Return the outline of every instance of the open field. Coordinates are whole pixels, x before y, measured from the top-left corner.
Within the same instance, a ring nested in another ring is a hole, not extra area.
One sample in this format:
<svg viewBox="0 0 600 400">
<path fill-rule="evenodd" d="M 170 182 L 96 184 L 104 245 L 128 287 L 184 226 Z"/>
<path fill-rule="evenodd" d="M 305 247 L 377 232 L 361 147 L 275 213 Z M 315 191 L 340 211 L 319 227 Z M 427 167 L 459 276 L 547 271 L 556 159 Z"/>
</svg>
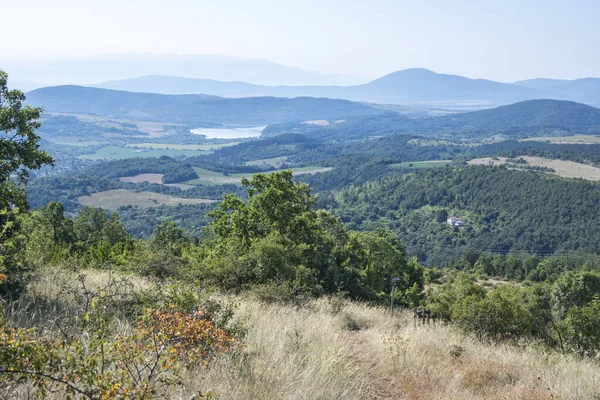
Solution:
<svg viewBox="0 0 600 400">
<path fill-rule="evenodd" d="M 262 302 L 252 292 L 238 296 L 215 295 L 215 300 L 235 302 L 234 320 L 242 323 L 247 333 L 240 339 L 243 345 L 235 352 L 218 356 L 209 363 L 210 368 L 194 367 L 181 370 L 181 384 L 172 387 L 165 399 L 191 399 L 200 391 L 214 393 L 219 399 L 238 400 L 263 399 L 301 400 L 316 399 L 382 400 L 387 399 L 425 400 L 429 399 L 482 400 L 493 399 L 516 400 L 544 400 L 548 399 L 577 400 L 600 398 L 600 365 L 595 360 L 546 351 L 533 343 L 521 342 L 513 345 L 485 342 L 460 332 L 450 325 L 435 323 L 424 325 L 415 322 L 410 311 L 401 311 L 391 314 L 388 308 L 371 306 L 334 297 L 328 297 L 292 304 Z M 28 286 L 28 302 L 12 302 L 6 310 L 6 321 L 8 326 L 55 326 L 64 313 L 80 311 L 81 306 L 75 303 L 78 297 L 65 296 L 65 287 L 71 287 L 83 274 L 87 291 L 105 287 L 111 278 L 126 279 L 132 292 L 136 293 L 153 288 L 150 280 L 136 275 L 103 270 L 74 271 L 66 268 L 46 268 Z M 64 391 L 46 393 L 49 400 L 64 399 Z M 132 328 L 127 320 L 121 320 L 117 331 L 126 332 Z"/>
<path fill-rule="evenodd" d="M 287 160 L 288 156 L 282 156 L 280 157 L 268 158 L 264 159 L 254 160 L 245 162 L 245 165 L 250 166 L 271 166 L 275 168 L 280 168 L 283 163 Z"/>
<path fill-rule="evenodd" d="M 136 176 L 128 177 L 122 177 L 118 179 L 122 182 L 141 183 L 146 182 L 164 185 L 165 186 L 176 187 L 183 190 L 185 190 L 195 187 L 192 185 L 181 183 L 162 184 L 162 178 L 165 174 L 141 174 Z"/>
<path fill-rule="evenodd" d="M 447 165 L 452 161 L 449 160 L 431 160 L 433 161 L 410 162 L 397 163 L 395 164 L 390 164 L 389 167 L 397 169 L 402 168 L 412 168 L 417 169 L 432 168 L 436 168 L 443 167 Z"/>
<path fill-rule="evenodd" d="M 196 185 L 200 184 L 205 185 L 235 184 L 239 185 L 242 178 L 245 177 L 249 178 L 254 174 L 250 173 L 246 173 L 230 174 L 226 176 L 221 173 L 204 169 L 197 167 L 193 167 L 199 177 L 199 178 L 186 182 L 192 185 Z M 321 167 L 302 167 L 300 168 L 290 168 L 294 175 L 312 174 L 329 171 L 333 169 L 329 167 L 325 168 Z M 275 170 L 273 171 L 264 172 L 267 174 L 277 172 L 282 170 Z"/>
<path fill-rule="evenodd" d="M 210 144 L 177 144 L 155 143 L 145 143 L 129 144 L 125 146 L 128 147 L 142 149 L 174 150 L 197 151 L 213 151 L 221 148 L 233 146 L 239 144 L 239 142 L 230 142 L 232 143 Z"/>
<path fill-rule="evenodd" d="M 68 115 L 76 117 L 80 122 L 91 123 L 102 128 L 122 128 L 123 124 L 135 125 L 136 129 L 147 134 L 151 137 L 158 137 L 176 133 L 176 128 L 183 125 L 172 123 L 167 123 L 135 120 L 111 118 L 94 115 L 84 114 L 62 113 L 47 113 L 50 115 Z"/>
<path fill-rule="evenodd" d="M 151 183 L 162 184 L 162 178 L 165 174 L 158 174 L 148 173 L 146 174 L 140 174 L 135 176 L 129 177 L 122 177 L 118 179 L 122 182 L 127 182 L 136 183 L 147 182 Z"/>
<path fill-rule="evenodd" d="M 600 168 L 595 167 L 585 164 L 562 160 L 557 160 L 538 157 L 526 156 L 520 157 L 524 159 L 528 162 L 525 165 L 551 168 L 555 170 L 556 175 L 567 178 L 580 178 L 593 181 L 600 181 Z M 508 159 L 500 156 L 497 161 L 489 157 L 469 160 L 468 165 L 505 165 Z"/>
<path fill-rule="evenodd" d="M 147 192 L 134 192 L 123 189 L 116 189 L 93 194 L 90 196 L 83 196 L 78 198 L 78 202 L 84 206 L 97 207 L 110 210 L 115 210 L 122 206 L 133 205 L 143 207 L 154 207 L 162 205 L 168 205 L 175 206 L 179 204 L 194 204 L 213 203 L 217 200 L 190 198 L 181 198 L 157 193 Z"/>
<path fill-rule="evenodd" d="M 190 156 L 188 157 L 210 154 L 210 151 L 169 150 L 163 149 L 138 149 L 122 146 L 106 146 L 91 154 L 86 154 L 79 156 L 79 158 L 96 160 L 101 159 L 111 160 L 118 159 L 140 157 L 159 157 L 164 155 L 172 157 L 179 156 Z"/>
<path fill-rule="evenodd" d="M 573 135 L 575 136 L 552 137 L 538 137 L 532 138 L 522 139 L 519 141 L 525 142 L 527 141 L 544 142 L 555 144 L 600 144 L 600 135 Z"/>
<path fill-rule="evenodd" d="M 100 145 L 105 142 L 91 140 L 89 141 L 82 140 L 76 137 L 70 136 L 63 136 L 65 137 L 57 136 L 44 136 L 43 138 L 54 144 L 70 146 L 83 147 Z"/>
<path fill-rule="evenodd" d="M 427 325 L 416 324 L 409 311 L 400 311 L 392 315 L 388 308 L 376 307 L 337 298 L 323 298 L 294 305 L 261 302 L 249 292 L 242 296 L 217 296 L 217 300 L 231 300 L 238 304 L 233 317 L 245 326 L 247 333 L 242 339 L 244 346 L 234 353 L 217 357 L 208 368 L 193 368 L 182 371 L 182 384 L 172 388 L 167 399 L 189 399 L 200 390 L 217 394 L 219 399 L 237 400 L 268 399 L 302 400 L 317 399 L 381 400 L 385 399 L 528 400 L 560 399 L 565 400 L 596 399 L 600 397 L 600 365 L 593 360 L 547 352 L 532 344 L 522 343 L 515 345 L 489 343 L 461 333 L 451 326 L 438 323 Z M 62 268 L 47 271 L 30 284 L 30 294 L 37 300 L 29 311 L 37 324 L 52 324 L 64 309 L 76 308 L 63 293 L 63 288 L 78 277 L 73 271 Z M 110 271 L 84 270 L 89 288 L 103 287 L 108 282 Z M 7 322 L 22 326 L 30 314 L 20 311 L 18 304 L 7 310 Z M 118 275 L 129 280 L 133 291 L 151 288 L 149 280 L 136 276 Z M 62 308 L 50 309 L 45 304 L 56 304 L 59 299 Z M 51 400 L 61 398 L 60 393 L 48 395 Z"/>
</svg>

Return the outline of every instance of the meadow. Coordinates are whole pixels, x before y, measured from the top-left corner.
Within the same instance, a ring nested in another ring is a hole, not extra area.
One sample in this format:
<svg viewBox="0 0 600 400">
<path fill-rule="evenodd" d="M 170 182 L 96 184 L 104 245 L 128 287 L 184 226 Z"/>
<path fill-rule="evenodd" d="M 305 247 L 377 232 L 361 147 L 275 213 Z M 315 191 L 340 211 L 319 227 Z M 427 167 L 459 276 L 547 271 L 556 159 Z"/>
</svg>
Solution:
<svg viewBox="0 0 600 400">
<path fill-rule="evenodd" d="M 553 169 L 555 175 L 567 178 L 579 178 L 594 181 L 600 181 L 600 168 L 594 167 L 590 165 L 570 161 L 537 157 L 529 156 L 521 156 L 527 163 L 522 165 L 536 167 L 544 167 Z M 494 159 L 490 157 L 480 158 L 468 161 L 468 165 L 503 165 L 507 163 L 508 159 L 504 157 L 497 157 Z M 518 168 L 519 164 L 511 164 L 511 168 Z"/>
<path fill-rule="evenodd" d="M 164 155 L 170 157 L 185 156 L 190 157 L 210 154 L 212 151 L 198 150 L 191 151 L 189 150 L 165 149 L 138 149 L 130 147 L 120 146 L 105 146 L 95 152 L 96 153 L 80 155 L 79 158 L 85 159 L 98 160 L 102 159 L 107 160 L 123 159 L 127 158 L 144 157 L 159 157 Z"/>
<path fill-rule="evenodd" d="M 108 210 L 115 210 L 122 206 L 130 205 L 144 207 L 156 207 L 162 205 L 168 205 L 175 206 L 179 204 L 197 204 L 212 203 L 216 202 L 215 200 L 191 198 L 182 198 L 151 192 L 134 192 L 123 189 L 116 189 L 95 193 L 90 196 L 83 196 L 78 198 L 78 202 L 85 206 L 102 208 Z"/>
<path fill-rule="evenodd" d="M 250 173 L 241 173 L 225 175 L 222 173 L 209 170 L 197 167 L 193 167 L 200 178 L 188 181 L 187 184 L 196 185 L 200 184 L 203 185 L 239 184 L 242 178 L 249 178 L 254 174 Z M 291 170 L 294 175 L 313 174 L 330 171 L 334 168 L 326 167 L 311 166 L 311 167 L 290 168 L 285 170 Z M 264 173 L 266 174 L 282 171 L 280 170 L 270 171 Z"/>
<path fill-rule="evenodd" d="M 217 150 L 221 148 L 233 146 L 239 144 L 239 142 L 227 142 L 229 143 L 209 144 L 177 144 L 155 143 L 143 143 L 129 144 L 125 146 L 128 147 L 140 149 L 174 150 L 197 151 L 212 151 Z"/>
<path fill-rule="evenodd" d="M 500 344 L 480 340 L 460 332 L 452 326 L 439 323 L 423 324 L 415 322 L 410 311 L 400 310 L 392 314 L 387 308 L 349 301 L 337 296 L 287 303 L 266 301 L 258 292 L 248 292 L 241 295 L 213 295 L 213 300 L 234 305 L 233 322 L 241 329 L 240 345 L 233 351 L 218 356 L 205 366 L 183 369 L 180 374 L 180 384 L 168 387 L 164 398 L 175 399 L 190 399 L 200 392 L 211 395 L 201 398 L 242 400 L 259 399 L 447 399 L 473 400 L 496 399 L 514 400 L 577 399 L 597 399 L 600 395 L 600 367 L 596 361 L 550 352 L 530 343 Z M 76 302 L 78 296 L 73 282 L 84 277 L 86 292 L 94 293 L 106 286 L 110 279 L 129 281 L 127 298 L 145 290 L 154 290 L 151 279 L 128 274 L 89 270 L 79 274 L 63 269 L 45 269 L 29 286 L 27 296 L 6 309 L 6 321 L 9 326 L 37 325 L 52 330 L 65 313 L 80 312 L 81 305 Z M 121 318 L 117 325 L 117 332 L 128 332 L 133 328 L 128 320 Z M 60 391 L 46 393 L 49 399 L 62 399 L 65 393 Z"/>
<path fill-rule="evenodd" d="M 600 135 L 574 135 L 572 136 L 550 137 L 536 137 L 532 138 L 522 139 L 519 141 L 526 142 L 530 141 L 539 142 L 545 142 L 555 144 L 600 144 Z"/>
<path fill-rule="evenodd" d="M 388 167 L 396 169 L 411 168 L 417 169 L 436 168 L 443 167 L 447 165 L 452 161 L 449 160 L 434 160 L 430 161 L 412 162 L 407 162 L 391 164 Z"/>
</svg>

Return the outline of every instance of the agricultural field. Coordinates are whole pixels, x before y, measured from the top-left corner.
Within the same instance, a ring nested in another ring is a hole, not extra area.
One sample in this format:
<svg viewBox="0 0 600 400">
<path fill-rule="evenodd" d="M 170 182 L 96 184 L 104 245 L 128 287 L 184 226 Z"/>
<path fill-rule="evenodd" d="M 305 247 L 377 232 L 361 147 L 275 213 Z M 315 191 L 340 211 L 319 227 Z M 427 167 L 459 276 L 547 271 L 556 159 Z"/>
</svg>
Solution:
<svg viewBox="0 0 600 400">
<path fill-rule="evenodd" d="M 245 177 L 249 178 L 253 175 L 250 173 L 243 173 L 224 175 L 221 173 L 204 169 L 197 167 L 193 167 L 199 177 L 199 178 L 186 182 L 192 185 L 210 185 L 233 184 L 240 184 L 241 179 Z M 314 166 L 312 167 L 290 168 L 294 175 L 313 174 L 330 171 L 334 168 L 327 167 L 327 168 Z M 280 171 L 279 170 L 271 171 L 265 173 L 268 174 Z"/>
<path fill-rule="evenodd" d="M 134 192 L 123 189 L 114 189 L 93 194 L 90 196 L 83 196 L 78 198 L 79 203 L 86 206 L 111 210 L 115 210 L 122 206 L 130 205 L 144 207 L 156 207 L 162 205 L 166 205 L 175 206 L 179 204 L 198 204 L 213 203 L 217 201 L 215 200 L 192 198 L 182 198 L 151 192 Z"/>
<path fill-rule="evenodd" d="M 250 166 L 270 166 L 276 168 L 280 168 L 282 164 L 286 162 L 288 158 L 288 156 L 280 156 L 282 157 L 278 157 L 262 159 L 249 161 L 246 162 L 245 165 Z"/>
<path fill-rule="evenodd" d="M 551 137 L 539 137 L 523 139 L 519 141 L 526 142 L 534 141 L 537 142 L 544 142 L 554 144 L 600 144 L 600 135 L 573 135 L 575 136 Z"/>
<path fill-rule="evenodd" d="M 122 177 L 118 179 L 122 182 L 139 183 L 146 182 L 164 185 L 165 186 L 176 187 L 183 190 L 186 190 L 194 187 L 193 185 L 178 183 L 164 184 L 162 181 L 164 174 L 158 174 L 148 173 L 146 174 L 140 174 L 135 176 L 127 177 Z"/>
<path fill-rule="evenodd" d="M 423 169 L 430 168 L 436 168 L 443 167 L 447 165 L 452 161 L 448 160 L 430 160 L 432 161 L 411 162 L 407 162 L 392 164 L 389 165 L 390 168 L 398 169 L 405 168 Z"/>
<path fill-rule="evenodd" d="M 590 165 L 569 161 L 529 156 L 518 157 L 523 159 L 528 162 L 522 166 L 541 167 L 551 168 L 551 169 L 555 170 L 554 174 L 566 178 L 580 178 L 593 181 L 600 181 L 600 168 L 594 167 Z M 504 157 L 498 157 L 494 159 L 487 157 L 485 158 L 479 158 L 468 161 L 468 165 L 488 165 L 497 166 L 506 164 L 509 160 Z M 511 168 L 518 168 L 517 164 L 511 164 Z"/>
<path fill-rule="evenodd" d="M 212 152 L 199 150 L 193 151 L 183 150 L 149 149 L 138 149 L 122 146 L 105 146 L 94 153 L 81 155 L 79 158 L 86 159 L 99 160 L 101 159 L 110 160 L 140 157 L 159 157 L 164 155 L 172 157 L 183 156 L 187 156 L 189 157 L 209 154 Z"/>
<path fill-rule="evenodd" d="M 102 128 L 122 128 L 124 124 L 129 125 L 142 132 L 147 134 L 151 137 L 159 137 L 176 133 L 178 127 L 183 126 L 179 124 L 156 122 L 132 120 L 121 119 L 104 117 L 95 115 L 64 113 L 47 113 L 50 115 L 68 115 L 76 117 L 80 121 L 86 123 L 91 123 Z"/>
<path fill-rule="evenodd" d="M 155 143 L 149 143 L 127 144 L 126 147 L 141 149 L 169 150 L 201 151 L 212 151 L 227 147 L 233 146 L 239 144 L 239 142 L 232 142 L 228 143 L 211 144 L 209 143 L 201 144 L 177 144 Z"/>
</svg>

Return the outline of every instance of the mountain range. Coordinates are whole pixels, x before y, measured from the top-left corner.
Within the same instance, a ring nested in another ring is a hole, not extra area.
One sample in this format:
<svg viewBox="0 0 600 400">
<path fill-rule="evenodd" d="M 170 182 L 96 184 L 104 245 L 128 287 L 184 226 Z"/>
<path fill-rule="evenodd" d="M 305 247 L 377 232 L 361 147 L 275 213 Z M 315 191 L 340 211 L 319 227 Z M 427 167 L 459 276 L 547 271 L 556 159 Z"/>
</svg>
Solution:
<svg viewBox="0 0 600 400">
<path fill-rule="evenodd" d="M 265 137 L 274 136 L 285 133 L 294 133 L 305 134 L 324 139 L 346 140 L 397 134 L 442 135 L 453 137 L 486 138 L 497 135 L 502 135 L 508 138 L 514 138 L 584 134 L 600 134 L 600 109 L 583 104 L 569 101 L 541 99 L 525 101 L 489 109 L 437 117 L 421 118 L 411 118 L 392 112 L 373 115 L 352 116 L 340 121 L 324 121 L 317 125 L 298 122 L 289 122 L 267 126 L 262 133 Z"/>
<path fill-rule="evenodd" d="M 424 103 L 432 105 L 445 105 L 457 103 L 469 103 L 473 109 L 540 98 L 575 101 L 600 106 L 600 78 L 587 78 L 570 81 L 566 80 L 537 79 L 510 83 L 504 83 L 481 79 L 472 79 L 456 75 L 441 74 L 425 69 L 414 68 L 395 72 L 364 84 L 345 86 L 267 86 L 238 81 L 223 82 L 214 80 L 185 78 L 173 76 L 154 75 L 100 83 L 92 86 L 110 89 L 167 94 L 206 94 L 229 97 L 267 96 L 286 97 L 295 97 L 302 96 L 336 98 L 357 101 L 387 104 L 407 104 Z"/>
<path fill-rule="evenodd" d="M 282 65 L 263 59 L 244 59 L 235 57 L 215 55 L 120 54 L 70 58 L 36 57 L 3 57 L 0 53 L 0 69 L 9 73 L 13 87 L 27 91 L 46 86 L 71 84 L 80 85 L 90 85 L 97 82 L 117 80 L 157 74 L 227 81 L 239 80 L 264 85 L 328 85 L 332 84 L 347 85 L 366 82 L 365 78 L 351 75 L 331 74 Z"/>
<path fill-rule="evenodd" d="M 272 136 L 284 133 L 300 133 L 313 134 L 317 137 L 344 140 L 395 134 L 444 135 L 468 137 L 488 137 L 499 134 L 510 137 L 547 136 L 600 133 L 600 109 L 587 105 L 569 101 L 545 99 L 529 100 L 484 110 L 433 117 L 413 118 L 363 103 L 337 99 L 302 97 L 291 98 L 269 97 L 226 98 L 209 95 L 172 95 L 132 92 L 74 86 L 60 86 L 38 89 L 27 93 L 28 101 L 35 106 L 42 106 L 48 112 L 91 114 L 116 118 L 149 120 L 198 126 L 241 125 L 269 125 L 263 132 L 263 136 Z"/>
<path fill-rule="evenodd" d="M 322 119 L 337 119 L 352 115 L 365 115 L 382 113 L 380 109 L 356 102 L 323 98 L 298 97 L 293 99 L 269 97 L 254 97 L 233 99 L 207 95 L 170 95 L 121 91 L 68 85 L 37 89 L 27 93 L 27 100 L 31 105 L 43 107 L 46 112 L 56 112 L 82 114 L 93 114 L 107 117 L 144 120 L 197 125 L 195 126 L 246 125 L 257 126 L 293 120 Z"/>
</svg>

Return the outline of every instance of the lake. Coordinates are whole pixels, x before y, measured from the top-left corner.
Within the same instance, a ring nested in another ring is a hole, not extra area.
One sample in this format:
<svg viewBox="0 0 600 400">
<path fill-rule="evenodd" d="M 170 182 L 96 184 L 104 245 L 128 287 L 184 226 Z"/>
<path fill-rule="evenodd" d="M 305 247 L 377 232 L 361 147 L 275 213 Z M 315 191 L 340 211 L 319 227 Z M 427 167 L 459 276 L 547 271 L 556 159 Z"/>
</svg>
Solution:
<svg viewBox="0 0 600 400">
<path fill-rule="evenodd" d="M 260 127 L 250 127 L 228 128 L 200 128 L 194 129 L 189 132 L 196 134 L 205 135 L 207 139 L 229 139 L 250 138 L 259 137 L 266 126 Z"/>
</svg>

